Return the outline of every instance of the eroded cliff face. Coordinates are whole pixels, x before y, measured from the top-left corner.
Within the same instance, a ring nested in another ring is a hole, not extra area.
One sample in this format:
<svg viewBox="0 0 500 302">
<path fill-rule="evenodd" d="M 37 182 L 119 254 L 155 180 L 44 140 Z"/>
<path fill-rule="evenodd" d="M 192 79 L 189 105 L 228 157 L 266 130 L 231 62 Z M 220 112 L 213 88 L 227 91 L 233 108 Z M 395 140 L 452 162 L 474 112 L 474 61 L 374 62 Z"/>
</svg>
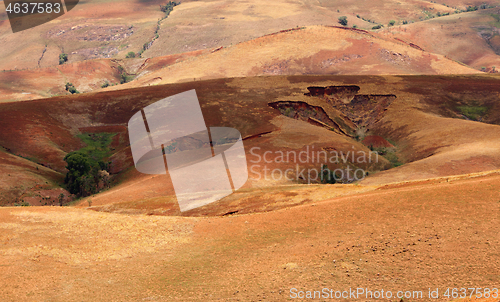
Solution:
<svg viewBox="0 0 500 302">
<path fill-rule="evenodd" d="M 352 85 L 350 86 L 330 86 L 322 87 L 316 86 L 306 87 L 309 91 L 306 96 L 324 99 L 321 105 L 315 105 L 302 101 L 285 101 L 273 102 L 268 105 L 279 110 L 284 115 L 291 118 L 307 121 L 318 126 L 328 127 L 335 131 L 352 137 L 358 129 L 369 127 L 379 120 L 387 109 L 397 97 L 393 94 L 357 94 L 360 89 L 359 86 Z"/>
</svg>

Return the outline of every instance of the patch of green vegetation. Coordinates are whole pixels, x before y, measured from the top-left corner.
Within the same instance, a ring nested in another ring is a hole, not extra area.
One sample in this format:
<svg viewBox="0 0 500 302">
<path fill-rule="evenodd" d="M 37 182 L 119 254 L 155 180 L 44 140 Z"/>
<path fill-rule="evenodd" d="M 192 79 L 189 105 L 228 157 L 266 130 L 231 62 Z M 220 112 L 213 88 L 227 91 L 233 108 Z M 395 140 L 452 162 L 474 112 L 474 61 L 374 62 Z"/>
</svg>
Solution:
<svg viewBox="0 0 500 302">
<path fill-rule="evenodd" d="M 348 23 L 347 18 L 346 16 L 342 16 L 338 18 L 338 21 L 341 25 L 346 26 L 347 26 Z"/>
<path fill-rule="evenodd" d="M 68 55 L 65 53 L 61 53 L 59 56 L 59 65 L 61 65 L 68 61 Z"/>
<path fill-rule="evenodd" d="M 118 66 L 118 69 L 120 73 L 120 84 L 128 83 L 134 79 L 134 75 L 128 74 L 124 69 L 122 66 Z"/>
<path fill-rule="evenodd" d="M 474 11 L 478 10 L 478 7 L 476 6 L 468 6 L 466 10 L 468 12 Z"/>
<path fill-rule="evenodd" d="M 76 152 L 85 153 L 90 159 L 96 163 L 101 160 L 110 155 L 110 151 L 109 146 L 112 142 L 112 138 L 117 134 L 115 133 L 88 133 L 77 135 L 77 137 L 81 139 L 86 145 L 86 146 Z"/>
<path fill-rule="evenodd" d="M 65 183 L 69 192 L 81 196 L 86 196 L 97 193 L 100 189 L 109 186 L 109 173 L 108 173 L 110 162 L 105 160 L 110 154 L 109 146 L 115 133 L 88 133 L 86 134 L 81 134 L 77 136 L 87 145 L 77 151 L 71 152 L 66 155 L 64 159 L 67 163 L 68 172 L 65 178 Z"/>
<path fill-rule="evenodd" d="M 383 26 L 379 24 L 380 25 L 373 26 L 372 29 L 373 30 L 379 29 Z"/>
<path fill-rule="evenodd" d="M 126 55 L 126 58 L 135 58 L 136 56 L 135 52 L 131 51 Z"/>
<path fill-rule="evenodd" d="M 392 145 L 397 147 L 397 143 L 391 139 L 390 138 L 386 138 L 384 136 L 384 140 L 385 139 L 391 144 L 392 144 Z"/>
<path fill-rule="evenodd" d="M 389 152 L 383 157 L 385 158 L 394 166 L 392 167 L 397 167 L 402 165 L 405 164 L 401 162 L 395 152 Z"/>
<path fill-rule="evenodd" d="M 76 94 L 74 93 L 78 94 L 79 92 L 72 83 L 67 82 L 65 85 L 65 90 L 71 93 L 72 94 Z"/>
<path fill-rule="evenodd" d="M 500 28 L 500 16 L 499 14 L 495 14 L 493 13 L 489 15 L 491 16 L 496 20 L 490 24 L 496 27 L 496 28 Z"/>
<path fill-rule="evenodd" d="M 391 163 L 393 167 L 397 167 L 403 165 L 404 163 L 400 161 L 396 153 L 396 152 L 395 148 L 390 148 L 382 147 L 376 148 L 370 147 L 371 151 L 375 151 L 378 155 L 382 156 L 386 159 Z"/>
<path fill-rule="evenodd" d="M 133 80 L 134 78 L 134 76 L 132 75 L 130 75 L 126 73 L 122 73 L 121 75 L 120 73 L 120 84 L 128 83 L 129 82 Z"/>
<path fill-rule="evenodd" d="M 457 108 L 460 112 L 463 115 L 468 118 L 468 119 L 477 121 L 481 119 L 488 110 L 488 107 L 482 106 L 458 106 Z"/>
<path fill-rule="evenodd" d="M 169 1 L 166 5 L 160 6 L 160 10 L 166 14 L 165 17 L 167 17 L 173 9 L 176 6 L 180 4 L 180 3 L 181 2 L 177 3 L 173 1 Z"/>
</svg>

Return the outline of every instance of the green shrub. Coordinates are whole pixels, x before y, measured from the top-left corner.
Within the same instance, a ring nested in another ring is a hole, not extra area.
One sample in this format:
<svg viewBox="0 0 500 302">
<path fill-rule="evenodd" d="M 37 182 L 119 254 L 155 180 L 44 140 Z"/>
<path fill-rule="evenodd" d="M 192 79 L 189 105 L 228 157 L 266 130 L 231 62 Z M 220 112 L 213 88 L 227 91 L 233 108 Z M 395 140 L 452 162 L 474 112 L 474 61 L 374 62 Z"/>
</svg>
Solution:
<svg viewBox="0 0 500 302">
<path fill-rule="evenodd" d="M 396 21 L 394 20 L 390 20 L 388 24 L 390 26 L 394 26 Z"/>
<path fill-rule="evenodd" d="M 379 25 L 374 26 L 373 25 L 372 30 L 380 29 L 382 27 L 379 23 Z"/>
<path fill-rule="evenodd" d="M 338 18 L 338 21 L 341 25 L 346 26 L 347 26 L 348 23 L 347 18 L 346 16 L 342 16 Z"/>
<path fill-rule="evenodd" d="M 131 51 L 126 55 L 126 58 L 135 58 L 136 56 L 135 52 Z"/>
<path fill-rule="evenodd" d="M 120 84 L 123 84 L 132 81 L 134 77 L 133 75 L 129 75 L 121 65 L 118 66 L 118 70 L 120 73 Z"/>
<path fill-rule="evenodd" d="M 68 61 L 68 57 L 67 54 L 63 53 L 62 52 L 59 56 L 59 65 L 61 65 Z"/>
<path fill-rule="evenodd" d="M 109 82 L 107 81 L 101 85 L 101 88 L 105 88 L 110 86 Z"/>
<path fill-rule="evenodd" d="M 72 83 L 67 82 L 65 85 L 65 90 L 66 90 L 72 94 L 79 93 Z"/>
<path fill-rule="evenodd" d="M 128 74 L 124 72 L 120 74 L 120 84 L 128 83 L 129 82 L 133 80 L 134 78 L 134 76 L 132 75 L 128 75 Z"/>
</svg>

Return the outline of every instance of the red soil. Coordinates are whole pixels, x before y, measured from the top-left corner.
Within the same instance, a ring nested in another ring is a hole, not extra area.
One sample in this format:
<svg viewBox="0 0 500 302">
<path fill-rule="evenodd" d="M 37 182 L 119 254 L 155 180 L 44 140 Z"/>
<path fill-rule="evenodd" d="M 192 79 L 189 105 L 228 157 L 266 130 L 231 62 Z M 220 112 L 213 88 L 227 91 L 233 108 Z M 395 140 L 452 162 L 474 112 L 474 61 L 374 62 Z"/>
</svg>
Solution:
<svg viewBox="0 0 500 302">
<path fill-rule="evenodd" d="M 394 147 L 394 146 L 382 137 L 377 135 L 372 135 L 370 136 L 366 136 L 362 141 L 362 142 L 365 146 L 377 148 L 384 147 L 390 148 Z"/>
</svg>

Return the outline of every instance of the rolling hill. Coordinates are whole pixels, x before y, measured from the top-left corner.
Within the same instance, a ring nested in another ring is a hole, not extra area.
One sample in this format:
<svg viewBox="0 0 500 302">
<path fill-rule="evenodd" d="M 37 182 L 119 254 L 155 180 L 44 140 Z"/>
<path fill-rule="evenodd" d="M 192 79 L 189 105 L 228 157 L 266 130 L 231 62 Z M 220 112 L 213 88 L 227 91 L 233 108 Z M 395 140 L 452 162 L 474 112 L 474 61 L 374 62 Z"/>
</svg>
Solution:
<svg viewBox="0 0 500 302">
<path fill-rule="evenodd" d="M 444 55 L 448 58 L 461 62 L 475 69 L 490 72 L 498 72 L 495 67 L 500 66 L 500 29 L 499 16 L 500 12 L 498 8 L 488 9 L 465 13 L 439 17 L 411 24 L 389 27 L 380 32 L 387 36 L 402 41 L 415 43 L 425 50 L 430 52 Z"/>
<path fill-rule="evenodd" d="M 140 174 L 133 168 L 125 123 L 137 110 L 166 96 L 193 89 L 197 90 L 207 126 L 227 126 L 237 128 L 243 137 L 251 173 L 243 193 L 246 197 L 234 196 L 183 215 L 221 214 L 233 211 L 245 212 L 264 211 L 304 202 L 303 198 L 291 199 L 285 195 L 265 193 L 258 188 L 269 187 L 269 192 L 282 190 L 283 186 L 300 185 L 289 190 L 302 190 L 301 184 L 318 181 L 305 178 L 296 167 L 319 170 L 324 163 L 332 170 L 361 169 L 369 173 L 361 183 L 369 187 L 353 187 L 352 192 L 339 184 L 332 186 L 340 195 L 354 193 L 389 183 L 468 174 L 500 169 L 498 141 L 499 121 L 497 116 L 499 91 L 498 78 L 494 76 L 326 76 L 279 76 L 209 80 L 69 96 L 33 101 L 6 103 L 0 106 L 0 126 L 5 130 L 0 135 L 0 145 L 14 155 L 21 156 L 60 173 L 65 173 L 63 157 L 68 152 L 82 148 L 83 142 L 76 136 L 80 133 L 111 133 L 115 135 L 110 150 L 111 170 L 116 182 L 112 189 L 91 197 L 94 206 L 101 206 L 104 211 L 130 211 L 180 215 L 168 176 Z M 394 147 L 374 149 L 382 155 L 372 162 L 356 160 L 338 161 L 313 160 L 262 163 L 262 155 L 268 151 L 277 156 L 279 151 L 305 152 L 313 154 L 312 149 L 346 154 L 350 151 L 370 154 L 372 146 L 362 144 L 363 137 L 378 136 L 391 142 Z M 265 168 L 278 173 L 292 168 L 292 174 L 287 178 L 264 173 Z M 17 190 L 6 190 L 5 196 L 16 196 Z M 254 200 L 251 206 L 246 206 L 248 200 Z M 266 194 L 264 199 L 253 199 Z"/>
</svg>

